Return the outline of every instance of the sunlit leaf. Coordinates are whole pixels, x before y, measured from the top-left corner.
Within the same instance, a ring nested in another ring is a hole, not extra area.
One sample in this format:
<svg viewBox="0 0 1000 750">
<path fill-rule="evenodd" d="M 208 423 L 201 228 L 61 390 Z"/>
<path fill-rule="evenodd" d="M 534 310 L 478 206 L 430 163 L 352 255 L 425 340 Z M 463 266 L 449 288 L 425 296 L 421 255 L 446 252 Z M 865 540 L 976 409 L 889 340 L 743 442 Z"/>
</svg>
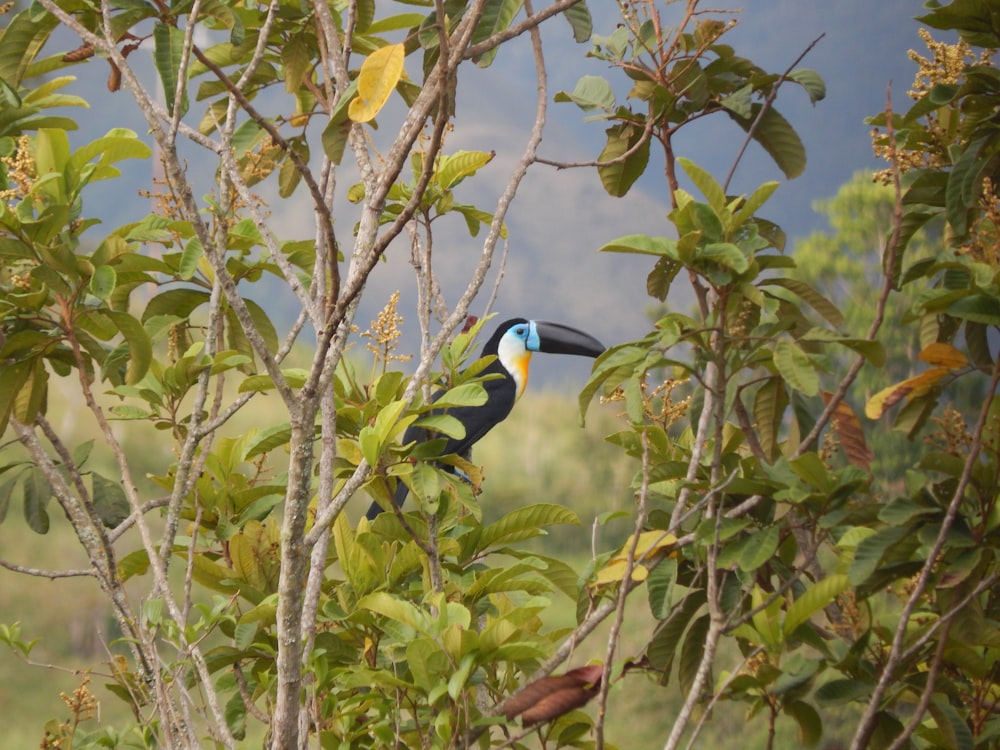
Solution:
<svg viewBox="0 0 1000 750">
<path fill-rule="evenodd" d="M 560 90 L 553 99 L 557 102 L 572 102 L 585 111 L 601 110 L 611 113 L 615 107 L 615 96 L 610 84 L 604 77 L 588 75 L 580 78 L 571 94 Z"/>
<path fill-rule="evenodd" d="M 807 396 L 813 396 L 817 394 L 819 389 L 819 377 L 808 356 L 796 343 L 787 339 L 782 339 L 774 346 L 773 360 L 776 367 L 789 386 Z"/>
<path fill-rule="evenodd" d="M 400 43 L 383 47 L 370 54 L 363 63 L 358 78 L 358 93 L 356 98 L 351 101 L 348 112 L 352 121 L 360 123 L 372 120 L 382 108 L 402 75 L 405 52 L 404 45 Z"/>
<path fill-rule="evenodd" d="M 808 620 L 816 613 L 835 601 L 836 597 L 848 588 L 848 576 L 841 574 L 833 574 L 815 583 L 799 596 L 795 600 L 787 610 L 782 627 L 786 636 L 792 635 L 798 627 Z"/>
</svg>

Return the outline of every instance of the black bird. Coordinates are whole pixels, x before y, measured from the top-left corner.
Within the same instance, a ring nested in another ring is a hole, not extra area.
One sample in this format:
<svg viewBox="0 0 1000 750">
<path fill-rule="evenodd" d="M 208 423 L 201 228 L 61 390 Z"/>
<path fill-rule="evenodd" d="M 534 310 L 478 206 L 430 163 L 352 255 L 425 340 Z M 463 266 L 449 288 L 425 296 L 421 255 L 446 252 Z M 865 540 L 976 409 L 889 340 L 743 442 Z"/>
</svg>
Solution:
<svg viewBox="0 0 1000 750">
<path fill-rule="evenodd" d="M 463 424 L 466 435 L 462 438 L 448 438 L 440 455 L 454 454 L 468 458 L 472 445 L 508 416 L 527 383 L 529 363 L 533 352 L 539 352 L 597 357 L 605 350 L 604 346 L 592 336 L 576 329 L 556 323 L 515 318 L 502 322 L 483 347 L 481 357 L 495 355 L 496 359 L 482 371 L 481 376 L 502 375 L 482 382 L 487 397 L 484 405 L 447 408 L 445 412 Z M 403 444 L 428 439 L 426 431 L 419 427 L 410 426 L 403 435 Z M 400 480 L 393 499 L 397 506 L 401 506 L 408 492 L 406 485 Z M 372 520 L 384 510 L 373 502 L 367 513 L 367 519 Z"/>
</svg>

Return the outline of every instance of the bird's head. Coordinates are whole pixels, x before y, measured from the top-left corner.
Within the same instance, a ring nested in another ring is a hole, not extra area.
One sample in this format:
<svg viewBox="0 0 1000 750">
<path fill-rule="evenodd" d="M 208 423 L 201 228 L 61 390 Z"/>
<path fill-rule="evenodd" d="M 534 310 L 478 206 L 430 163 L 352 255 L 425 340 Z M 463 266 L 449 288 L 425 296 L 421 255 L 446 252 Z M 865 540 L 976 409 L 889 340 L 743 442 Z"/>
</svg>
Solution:
<svg viewBox="0 0 1000 750">
<path fill-rule="evenodd" d="M 596 338 L 577 329 L 556 323 L 515 318 L 501 324 L 484 348 L 483 355 L 496 354 L 500 363 L 515 381 L 518 397 L 522 392 L 527 382 L 529 361 L 533 352 L 568 354 L 597 357 L 606 349 Z"/>
</svg>

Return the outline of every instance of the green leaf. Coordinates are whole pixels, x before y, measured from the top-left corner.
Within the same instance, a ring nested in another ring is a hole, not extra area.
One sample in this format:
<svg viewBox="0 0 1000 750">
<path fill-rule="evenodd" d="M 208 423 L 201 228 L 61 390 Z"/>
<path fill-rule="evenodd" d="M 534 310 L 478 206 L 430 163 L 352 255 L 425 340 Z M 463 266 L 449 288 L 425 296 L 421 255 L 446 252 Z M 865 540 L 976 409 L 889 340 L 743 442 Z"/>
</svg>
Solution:
<svg viewBox="0 0 1000 750">
<path fill-rule="evenodd" d="M 574 41 L 581 43 L 589 41 L 593 30 L 591 14 L 585 0 L 581 1 L 571 6 L 562 13 L 572 27 Z"/>
<path fill-rule="evenodd" d="M 653 667 L 661 671 L 664 682 L 669 677 L 678 645 L 690 621 L 706 602 L 705 589 L 696 589 L 673 606 L 667 618 L 658 625 L 646 651 L 646 655 Z"/>
<path fill-rule="evenodd" d="M 676 260 L 676 241 L 663 237 L 652 237 L 641 234 L 632 234 L 615 239 L 599 248 L 599 252 L 610 252 L 640 254 L 663 256 Z"/>
<path fill-rule="evenodd" d="M 752 535 L 743 549 L 738 561 L 738 565 L 742 570 L 751 573 L 756 571 L 775 555 L 780 537 L 780 527 L 775 524 L 759 531 Z"/>
<path fill-rule="evenodd" d="M 33 17 L 33 10 L 29 8 L 14 15 L 0 34 L 0 78 L 16 89 L 20 86 L 26 71 L 53 31 L 59 24 L 58 17 L 49 13 L 42 13 L 37 17 Z"/>
<path fill-rule="evenodd" d="M 815 583 L 796 599 L 788 609 L 782 626 L 785 636 L 791 636 L 796 629 L 816 613 L 835 601 L 836 597 L 848 588 L 849 584 L 848 577 L 842 574 L 835 574 L 827 577 Z"/>
<path fill-rule="evenodd" d="M 629 123 L 623 123 L 606 130 L 607 142 L 597 160 L 602 163 L 597 168 L 603 186 L 608 194 L 614 197 L 623 197 L 645 170 L 648 163 L 650 150 L 650 139 L 645 137 L 644 130 L 637 125 Z"/>
<path fill-rule="evenodd" d="M 677 561 L 672 559 L 666 559 L 650 571 L 646 582 L 649 604 L 652 615 L 658 620 L 666 619 L 669 615 L 671 610 L 671 598 L 677 573 Z"/>
<path fill-rule="evenodd" d="M 806 153 L 800 138 L 788 121 L 773 108 L 768 109 L 751 135 L 768 153 L 787 179 L 793 179 L 803 173 L 806 163 Z M 749 117 L 740 117 L 728 110 L 729 114 L 744 130 L 749 132 L 759 113 L 762 104 L 756 103 L 751 106 L 751 113 Z"/>
<path fill-rule="evenodd" d="M 194 289 L 182 289 L 170 289 L 150 299 L 143 310 L 142 317 L 143 324 L 155 316 L 164 315 L 176 316 L 180 318 L 188 318 L 197 307 L 208 302 L 210 298 L 210 293 Z"/>
<path fill-rule="evenodd" d="M 815 698 L 818 703 L 825 706 L 838 706 L 845 705 L 859 699 L 863 699 L 870 694 L 874 687 L 872 683 L 854 679 L 835 679 L 820 686 L 816 691 Z"/>
<path fill-rule="evenodd" d="M 822 736 L 822 721 L 817 711 L 809 704 L 800 700 L 791 700 L 784 703 L 782 707 L 784 713 L 792 717 L 798 725 L 798 737 L 799 745 L 803 747 L 811 747 L 817 744 Z"/>
<path fill-rule="evenodd" d="M 792 292 L 808 304 L 832 325 L 839 328 L 843 325 L 843 315 L 836 306 L 805 281 L 786 277 L 764 279 L 760 282 L 762 286 L 779 286 Z"/>
<path fill-rule="evenodd" d="M 100 300 L 105 301 L 110 297 L 115 288 L 117 281 L 117 275 L 114 268 L 108 265 L 101 265 L 96 268 L 89 282 L 89 288 L 91 293 Z"/>
<path fill-rule="evenodd" d="M 183 54 L 184 36 L 183 31 L 169 24 L 158 22 L 153 28 L 154 46 L 154 61 L 164 90 L 168 113 L 173 115 L 177 91 L 182 90 L 181 103 L 182 114 L 187 112 L 188 104 L 188 98 L 186 90 L 186 81 L 181 81 L 179 77 L 181 63 Z"/>
<path fill-rule="evenodd" d="M 799 84 L 805 89 L 809 96 L 810 100 L 813 104 L 825 98 L 826 94 L 826 88 L 824 80 L 815 70 L 803 68 L 792 70 L 785 78 L 794 81 Z"/>
<path fill-rule="evenodd" d="M 10 480 L 0 485 L 0 524 L 2 524 L 6 518 L 8 512 L 13 491 L 16 486 L 15 480 Z"/>
<path fill-rule="evenodd" d="M 580 78 L 571 94 L 560 90 L 555 96 L 553 101 L 560 102 L 572 102 L 585 111 L 602 110 L 609 113 L 615 110 L 616 102 L 613 90 L 609 82 L 601 76 L 588 75 Z"/>
<path fill-rule="evenodd" d="M 773 361 L 778 371 L 792 389 L 799 391 L 808 396 L 815 396 L 819 389 L 819 377 L 809 358 L 796 343 L 787 339 L 782 339 L 775 345 L 773 353 Z"/>
<path fill-rule="evenodd" d="M 430 627 L 430 622 L 426 614 L 418 609 L 411 602 L 395 598 L 387 592 L 374 592 L 362 598 L 357 604 L 357 609 L 367 609 L 397 622 L 401 623 L 418 632 L 427 633 Z"/>
<path fill-rule="evenodd" d="M 438 184 L 446 190 L 454 187 L 467 177 L 474 175 L 477 171 L 490 162 L 495 157 L 495 152 L 469 151 L 460 151 L 453 154 L 441 157 L 435 169 L 435 174 Z"/>
<path fill-rule="evenodd" d="M 890 548 L 914 532 L 910 526 L 895 526 L 882 529 L 860 541 L 857 546 L 848 574 L 850 584 L 856 586 L 868 579 L 876 570 Z"/>
<path fill-rule="evenodd" d="M 95 472 L 92 476 L 93 498 L 94 509 L 103 524 L 110 528 L 116 527 L 130 515 L 131 509 L 120 482 L 114 482 Z"/>
<path fill-rule="evenodd" d="M 537 504 L 519 508 L 506 514 L 497 521 L 484 528 L 478 542 L 479 551 L 492 546 L 511 543 L 536 536 L 543 533 L 543 527 L 560 524 L 578 525 L 580 521 L 576 513 L 562 506 L 551 504 Z"/>
<path fill-rule="evenodd" d="M 476 44 L 485 40 L 497 33 L 506 30 L 520 11 L 523 5 L 523 0 L 486 0 L 478 23 L 473 33 L 472 43 Z M 498 51 L 499 47 L 495 47 L 482 55 L 475 61 L 478 66 L 485 68 L 492 64 Z"/>
<path fill-rule="evenodd" d="M 486 392 L 480 383 L 466 383 L 445 391 L 434 403 L 435 408 L 443 408 L 473 406 L 483 406 L 487 400 Z"/>
<path fill-rule="evenodd" d="M 124 338 L 129 350 L 129 355 L 126 373 L 126 384 L 133 385 L 142 379 L 148 370 L 152 357 L 152 342 L 142 325 L 137 319 L 127 313 L 109 310 L 104 313 L 110 318 Z"/>
<path fill-rule="evenodd" d="M 706 613 L 694 621 L 688 631 L 681 648 L 678 664 L 678 681 L 684 695 L 688 694 L 693 685 L 702 657 L 705 652 L 705 641 L 710 625 L 710 616 Z"/>
<path fill-rule="evenodd" d="M 198 263 L 204 254 L 204 250 L 200 240 L 193 236 L 186 244 L 182 253 L 178 269 L 178 275 L 185 280 L 190 280 L 193 276 L 198 267 Z"/>
<path fill-rule="evenodd" d="M 30 529 L 38 534 L 46 534 L 50 527 L 50 520 L 46 509 L 52 494 L 51 486 L 41 471 L 36 469 L 30 472 L 23 485 L 23 510 L 25 519 Z"/>
<path fill-rule="evenodd" d="M 680 156 L 677 160 L 693 183 L 701 192 L 717 215 L 721 215 L 726 209 L 727 202 L 725 192 L 712 175 L 689 159 Z"/>
</svg>

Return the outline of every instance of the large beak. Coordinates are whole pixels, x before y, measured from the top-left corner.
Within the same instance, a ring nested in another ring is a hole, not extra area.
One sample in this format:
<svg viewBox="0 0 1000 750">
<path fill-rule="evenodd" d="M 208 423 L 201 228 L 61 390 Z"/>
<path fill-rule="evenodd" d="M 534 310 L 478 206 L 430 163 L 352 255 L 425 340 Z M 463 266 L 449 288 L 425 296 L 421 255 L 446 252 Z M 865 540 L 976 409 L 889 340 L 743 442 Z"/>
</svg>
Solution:
<svg viewBox="0 0 1000 750">
<path fill-rule="evenodd" d="M 529 350 L 547 353 L 568 354 L 587 356 L 596 358 L 605 351 L 605 347 L 598 340 L 586 333 L 568 326 L 556 323 L 541 321 L 530 321 L 531 328 L 529 337 L 526 343 Z"/>
</svg>

